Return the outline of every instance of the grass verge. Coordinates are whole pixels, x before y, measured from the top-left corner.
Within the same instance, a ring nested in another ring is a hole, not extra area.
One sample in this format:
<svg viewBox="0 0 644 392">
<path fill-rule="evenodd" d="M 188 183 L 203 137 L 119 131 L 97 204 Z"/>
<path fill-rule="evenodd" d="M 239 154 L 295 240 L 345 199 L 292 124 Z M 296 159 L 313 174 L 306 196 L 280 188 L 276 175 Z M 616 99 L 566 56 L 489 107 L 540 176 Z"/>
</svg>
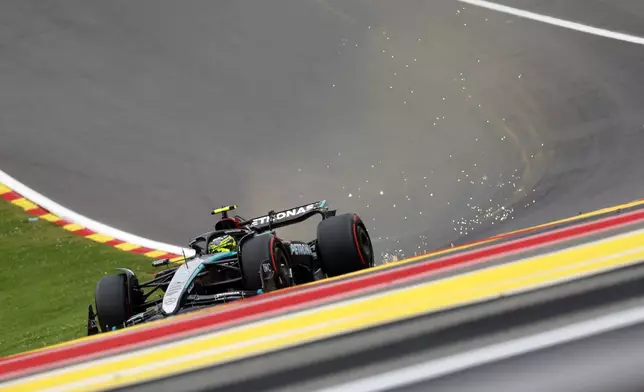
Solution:
<svg viewBox="0 0 644 392">
<path fill-rule="evenodd" d="M 31 222 L 32 216 L 6 201 L 0 199 L 0 319 L 2 323 L 2 333 L 0 337 L 0 357 L 59 343 L 86 335 L 87 304 L 92 304 L 95 285 L 102 276 L 116 272 L 117 267 L 131 268 L 143 280 L 150 279 L 152 270 L 151 259 L 144 256 L 121 251 L 114 248 L 85 239 L 43 220 Z"/>
</svg>

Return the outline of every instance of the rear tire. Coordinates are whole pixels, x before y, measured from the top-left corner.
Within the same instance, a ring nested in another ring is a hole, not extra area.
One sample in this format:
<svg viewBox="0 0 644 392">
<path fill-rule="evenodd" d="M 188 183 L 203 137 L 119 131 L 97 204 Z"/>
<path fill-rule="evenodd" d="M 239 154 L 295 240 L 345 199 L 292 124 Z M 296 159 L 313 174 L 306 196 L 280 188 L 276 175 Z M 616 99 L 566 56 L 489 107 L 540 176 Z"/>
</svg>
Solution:
<svg viewBox="0 0 644 392">
<path fill-rule="evenodd" d="M 266 292 L 288 287 L 292 285 L 292 280 L 290 274 L 290 266 L 288 256 L 281 242 L 273 234 L 263 234 L 246 241 L 242 244 L 240 262 L 244 280 L 244 287 L 246 290 L 257 291 L 261 290 Z"/>
<path fill-rule="evenodd" d="M 129 300 L 128 289 L 125 274 L 120 274 L 106 276 L 100 279 L 95 290 L 95 296 L 96 312 L 98 316 L 100 328 L 104 332 L 110 331 L 114 328 L 119 329 L 124 327 L 124 323 L 132 316 L 132 310 Z"/>
<path fill-rule="evenodd" d="M 330 277 L 338 276 L 372 267 L 374 263 L 373 249 L 370 237 L 363 223 L 356 214 L 343 214 L 325 219 L 318 224 L 316 253 L 325 273 Z"/>
</svg>

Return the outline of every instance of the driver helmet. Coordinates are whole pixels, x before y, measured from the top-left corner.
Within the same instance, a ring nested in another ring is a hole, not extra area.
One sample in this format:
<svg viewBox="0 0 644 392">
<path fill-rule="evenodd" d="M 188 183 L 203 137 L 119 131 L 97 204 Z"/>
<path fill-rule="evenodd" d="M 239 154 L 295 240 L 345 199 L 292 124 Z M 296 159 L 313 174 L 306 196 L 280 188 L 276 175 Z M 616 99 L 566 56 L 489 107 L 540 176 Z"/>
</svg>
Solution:
<svg viewBox="0 0 644 392">
<path fill-rule="evenodd" d="M 209 253 L 215 253 L 230 252 L 236 250 L 237 244 L 235 240 L 232 236 L 228 235 L 224 235 L 216 238 L 212 240 L 208 246 Z"/>
</svg>

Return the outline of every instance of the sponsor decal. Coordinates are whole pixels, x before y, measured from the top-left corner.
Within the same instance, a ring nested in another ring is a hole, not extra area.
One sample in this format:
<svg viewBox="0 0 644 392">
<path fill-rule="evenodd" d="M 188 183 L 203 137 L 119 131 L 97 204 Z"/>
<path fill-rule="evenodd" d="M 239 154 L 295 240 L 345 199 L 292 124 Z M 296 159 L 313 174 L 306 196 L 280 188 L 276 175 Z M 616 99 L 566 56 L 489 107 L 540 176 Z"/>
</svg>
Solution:
<svg viewBox="0 0 644 392">
<path fill-rule="evenodd" d="M 272 216 L 272 223 L 303 215 L 319 207 L 320 202 L 316 202 L 307 205 L 279 212 Z M 266 215 L 258 218 L 253 219 L 251 226 L 264 225 L 269 223 L 270 216 Z"/>
<path fill-rule="evenodd" d="M 265 262 L 261 264 L 262 270 L 262 276 L 263 280 L 268 280 L 273 279 L 275 272 L 273 269 L 272 264 L 269 262 Z"/>
<path fill-rule="evenodd" d="M 177 310 L 180 303 L 180 301 L 185 289 L 193 283 L 192 280 L 201 269 L 202 259 L 197 259 L 180 266 L 176 271 L 164 295 L 162 305 L 162 309 L 166 314 L 170 314 Z"/>
<path fill-rule="evenodd" d="M 182 289 L 184 284 L 184 281 L 178 281 L 180 280 L 172 282 L 169 286 L 167 290 L 166 291 L 166 296 L 172 296 L 174 295 Z"/>
<path fill-rule="evenodd" d="M 243 298 L 245 293 L 241 291 L 231 291 L 229 292 L 221 293 L 210 295 L 192 295 L 188 297 L 189 300 L 198 301 L 217 301 L 221 300 Z"/>
<path fill-rule="evenodd" d="M 305 244 L 295 243 L 291 243 L 290 246 L 290 251 L 292 255 L 298 255 L 296 256 L 307 255 L 313 255 L 311 248 L 307 245 Z"/>
<path fill-rule="evenodd" d="M 240 291 L 233 291 L 229 292 L 216 294 L 213 297 L 214 300 L 218 300 L 223 299 L 234 297 L 243 297 L 244 293 Z"/>
</svg>

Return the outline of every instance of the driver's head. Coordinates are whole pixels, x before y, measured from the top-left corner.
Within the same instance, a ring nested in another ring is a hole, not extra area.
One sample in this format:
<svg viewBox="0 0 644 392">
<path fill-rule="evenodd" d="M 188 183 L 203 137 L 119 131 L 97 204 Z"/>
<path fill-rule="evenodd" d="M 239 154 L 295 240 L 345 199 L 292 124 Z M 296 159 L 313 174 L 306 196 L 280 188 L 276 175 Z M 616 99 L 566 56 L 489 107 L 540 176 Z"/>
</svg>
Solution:
<svg viewBox="0 0 644 392">
<path fill-rule="evenodd" d="M 233 237 L 229 235 L 218 237 L 212 240 L 208 246 L 209 253 L 218 253 L 235 251 L 237 247 L 237 243 Z"/>
</svg>

